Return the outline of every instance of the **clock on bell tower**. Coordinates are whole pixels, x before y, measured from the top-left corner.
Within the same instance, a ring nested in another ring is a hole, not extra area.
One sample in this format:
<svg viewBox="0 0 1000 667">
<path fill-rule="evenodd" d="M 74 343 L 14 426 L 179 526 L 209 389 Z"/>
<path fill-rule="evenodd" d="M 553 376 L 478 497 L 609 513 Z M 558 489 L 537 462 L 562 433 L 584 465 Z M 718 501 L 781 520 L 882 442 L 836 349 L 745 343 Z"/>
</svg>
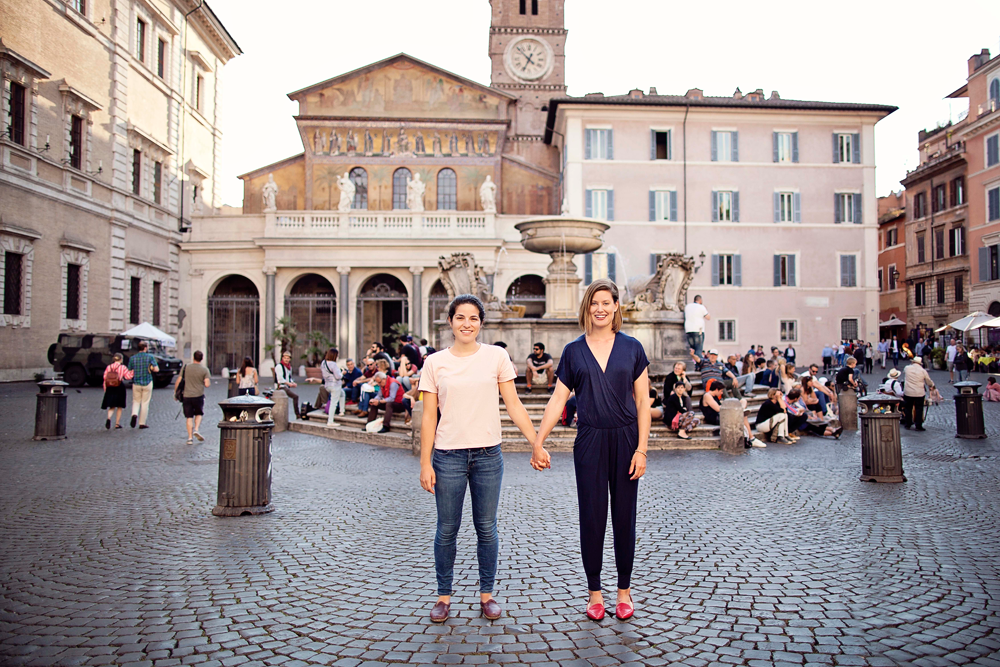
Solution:
<svg viewBox="0 0 1000 667">
<path fill-rule="evenodd" d="M 566 31 L 564 27 L 564 0 L 490 0 L 492 11 L 489 52 L 492 65 L 491 86 L 518 97 L 512 131 L 514 141 L 540 141 L 544 134 L 547 111 L 542 110 L 552 98 L 566 95 L 566 89 L 564 76 Z"/>
</svg>

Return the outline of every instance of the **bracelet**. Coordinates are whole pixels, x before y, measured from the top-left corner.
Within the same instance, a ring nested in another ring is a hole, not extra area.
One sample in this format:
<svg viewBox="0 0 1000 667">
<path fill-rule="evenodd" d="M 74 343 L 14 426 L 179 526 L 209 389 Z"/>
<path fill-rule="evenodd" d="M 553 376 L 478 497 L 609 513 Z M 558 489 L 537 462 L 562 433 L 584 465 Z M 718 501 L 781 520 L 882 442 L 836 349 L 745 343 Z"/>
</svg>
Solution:
<svg viewBox="0 0 1000 667">
<path fill-rule="evenodd" d="M 635 453 L 642 454 L 643 456 L 648 458 L 647 454 L 645 451 L 639 450 L 637 449 Z"/>
</svg>

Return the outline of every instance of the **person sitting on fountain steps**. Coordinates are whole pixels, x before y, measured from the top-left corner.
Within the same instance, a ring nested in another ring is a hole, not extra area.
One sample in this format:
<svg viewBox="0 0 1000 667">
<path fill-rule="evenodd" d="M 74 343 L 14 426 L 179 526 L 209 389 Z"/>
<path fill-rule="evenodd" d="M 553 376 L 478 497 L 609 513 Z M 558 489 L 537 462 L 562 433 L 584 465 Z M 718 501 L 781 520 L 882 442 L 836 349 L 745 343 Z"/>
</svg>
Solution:
<svg viewBox="0 0 1000 667">
<path fill-rule="evenodd" d="M 526 374 L 527 392 L 532 393 L 533 384 L 540 383 L 543 371 L 547 385 L 547 389 L 551 390 L 554 379 L 554 367 L 552 356 L 545 352 L 545 347 L 543 343 L 537 342 L 533 347 L 533 353 L 527 357 Z"/>
</svg>

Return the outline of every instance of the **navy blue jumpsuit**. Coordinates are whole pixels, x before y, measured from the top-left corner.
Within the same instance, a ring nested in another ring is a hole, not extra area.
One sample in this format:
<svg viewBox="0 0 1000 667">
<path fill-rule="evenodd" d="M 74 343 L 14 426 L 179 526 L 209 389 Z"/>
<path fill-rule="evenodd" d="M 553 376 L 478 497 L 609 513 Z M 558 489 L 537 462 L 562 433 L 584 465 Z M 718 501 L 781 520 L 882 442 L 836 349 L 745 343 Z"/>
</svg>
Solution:
<svg viewBox="0 0 1000 667">
<path fill-rule="evenodd" d="M 564 347 L 557 372 L 558 379 L 577 395 L 578 428 L 574 446 L 574 459 L 578 496 L 582 559 L 590 591 L 601 590 L 602 559 L 607 520 L 609 490 L 615 555 L 620 589 L 629 589 L 634 558 L 638 480 L 631 480 L 629 470 L 634 453 L 638 446 L 638 419 L 633 385 L 649 364 L 642 345 L 636 339 L 619 332 L 615 338 L 605 371 L 601 370 L 583 335 Z"/>
</svg>

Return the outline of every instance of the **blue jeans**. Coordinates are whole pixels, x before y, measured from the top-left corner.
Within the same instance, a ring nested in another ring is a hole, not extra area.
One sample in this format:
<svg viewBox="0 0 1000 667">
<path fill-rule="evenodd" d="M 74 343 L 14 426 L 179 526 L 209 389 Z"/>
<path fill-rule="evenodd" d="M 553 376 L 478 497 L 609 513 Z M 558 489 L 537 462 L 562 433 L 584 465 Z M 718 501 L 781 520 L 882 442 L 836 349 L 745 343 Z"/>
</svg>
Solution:
<svg viewBox="0 0 1000 667">
<path fill-rule="evenodd" d="M 470 489 L 474 524 L 477 535 L 480 593 L 493 593 L 498 561 L 499 542 L 497 526 L 497 514 L 503 470 L 503 461 L 500 444 L 492 447 L 450 450 L 434 449 L 432 463 L 436 475 L 435 494 L 438 521 L 434 544 L 435 564 L 439 596 L 452 595 L 452 588 L 457 537 L 461 523 L 466 487 Z"/>
<path fill-rule="evenodd" d="M 955 371 L 958 377 L 959 382 L 963 381 L 963 373 L 964 375 L 964 379 L 967 380 L 969 379 L 969 371 L 964 369 L 960 369 L 956 368 Z"/>
<path fill-rule="evenodd" d="M 686 332 L 688 347 L 694 350 L 696 355 L 700 358 L 702 356 L 704 339 L 704 332 Z"/>
<path fill-rule="evenodd" d="M 359 405 L 359 409 L 364 412 L 368 412 L 370 399 L 376 396 L 376 392 L 361 392 L 360 397 Z"/>
</svg>

